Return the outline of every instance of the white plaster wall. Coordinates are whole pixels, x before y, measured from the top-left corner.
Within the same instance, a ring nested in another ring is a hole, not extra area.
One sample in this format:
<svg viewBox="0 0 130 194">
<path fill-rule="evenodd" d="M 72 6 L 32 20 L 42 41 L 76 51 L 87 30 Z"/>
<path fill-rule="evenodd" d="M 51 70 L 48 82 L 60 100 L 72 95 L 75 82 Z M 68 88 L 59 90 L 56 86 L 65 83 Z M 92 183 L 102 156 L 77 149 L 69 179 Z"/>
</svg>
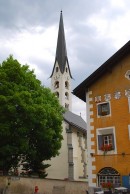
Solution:
<svg viewBox="0 0 130 194">
<path fill-rule="evenodd" d="M 78 174 L 79 168 L 78 170 L 79 166 L 79 162 L 78 162 L 80 155 L 78 153 L 78 144 L 77 131 L 73 129 L 72 138 L 73 153 L 73 157 L 74 161 L 73 159 L 74 163 L 74 180 L 78 180 L 78 176 L 79 172 Z"/>
<path fill-rule="evenodd" d="M 51 161 L 47 161 L 45 162 L 52 165 L 48 168 L 47 167 L 47 171 L 48 175 L 47 178 L 56 179 L 60 179 L 64 180 L 64 179 L 68 178 L 68 153 L 67 140 L 67 136 L 65 128 L 65 124 L 63 121 L 63 134 L 62 132 L 64 139 L 62 142 L 62 146 L 60 150 L 60 155 L 55 157 L 56 158 L 52 158 Z"/>
<path fill-rule="evenodd" d="M 65 103 L 69 104 L 69 109 L 71 112 L 72 108 L 72 101 L 71 86 L 71 78 L 69 72 L 69 68 L 67 72 L 65 71 L 63 75 L 60 71 L 60 68 L 59 70 L 57 73 L 56 71 L 56 67 L 58 67 L 59 69 L 59 66 L 57 62 L 56 63 L 54 70 L 53 75 L 51 79 L 51 88 L 52 92 L 59 92 L 59 101 L 62 106 L 65 107 Z M 56 81 L 59 81 L 59 88 L 55 89 L 54 86 L 54 85 Z M 69 84 L 69 89 L 66 89 L 65 86 L 65 82 L 66 80 Z M 69 94 L 69 98 L 68 100 L 66 99 L 65 98 L 65 92 L 68 92 Z M 67 62 L 65 68 L 67 67 L 68 69 L 68 65 Z"/>
<path fill-rule="evenodd" d="M 82 161 L 82 158 L 81 153 L 82 155 L 81 147 L 79 145 L 79 138 L 77 134 L 77 130 L 73 128 L 72 139 L 73 152 L 74 166 L 74 180 L 82 181 L 86 181 L 87 180 L 79 177 L 83 177 L 84 173 L 84 166 L 83 168 L 84 163 L 80 162 Z M 85 141 L 83 140 L 83 136 L 82 138 L 82 146 L 85 150 Z M 82 132 L 81 135 L 83 135 Z M 87 158 L 87 155 L 86 156 Z"/>
</svg>

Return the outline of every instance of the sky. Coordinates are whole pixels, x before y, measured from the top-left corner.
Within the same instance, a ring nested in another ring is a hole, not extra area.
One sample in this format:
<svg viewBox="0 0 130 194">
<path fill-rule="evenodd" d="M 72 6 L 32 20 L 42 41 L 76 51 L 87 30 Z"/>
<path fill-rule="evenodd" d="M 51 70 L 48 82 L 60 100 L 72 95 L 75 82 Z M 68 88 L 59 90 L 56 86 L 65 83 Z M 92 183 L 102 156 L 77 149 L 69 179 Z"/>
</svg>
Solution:
<svg viewBox="0 0 130 194">
<path fill-rule="evenodd" d="M 130 40 L 130 0 L 0 0 L 0 64 L 4 60 L 11 54 L 22 64 L 29 64 L 30 69 L 34 69 L 36 75 L 45 87 L 50 87 L 51 83 L 50 76 L 54 65 L 60 16 L 60 13 L 62 9 L 63 16 L 67 53 L 70 67 L 73 78 L 72 83 L 72 90 L 76 87 L 108 59 L 119 49 Z M 86 121 L 86 104 L 75 96 L 72 97 L 72 112 L 82 116 Z"/>
</svg>

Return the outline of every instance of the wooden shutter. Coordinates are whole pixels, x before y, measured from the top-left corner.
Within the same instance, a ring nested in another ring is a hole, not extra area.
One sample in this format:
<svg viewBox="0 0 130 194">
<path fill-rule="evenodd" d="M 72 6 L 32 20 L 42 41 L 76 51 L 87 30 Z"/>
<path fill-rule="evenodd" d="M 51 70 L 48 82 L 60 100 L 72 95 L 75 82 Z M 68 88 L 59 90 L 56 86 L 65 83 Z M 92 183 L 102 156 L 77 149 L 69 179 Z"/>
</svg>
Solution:
<svg viewBox="0 0 130 194">
<path fill-rule="evenodd" d="M 111 104 L 107 103 L 107 114 L 110 114 L 110 105 Z"/>
<path fill-rule="evenodd" d="M 103 144 L 103 136 L 102 135 L 98 135 L 98 148 L 100 151 Z"/>
<path fill-rule="evenodd" d="M 114 138 L 114 134 L 112 134 L 112 143 L 113 151 L 115 149 L 115 145 Z"/>
<path fill-rule="evenodd" d="M 98 107 L 98 115 L 101 116 L 101 104 L 97 105 Z"/>
</svg>

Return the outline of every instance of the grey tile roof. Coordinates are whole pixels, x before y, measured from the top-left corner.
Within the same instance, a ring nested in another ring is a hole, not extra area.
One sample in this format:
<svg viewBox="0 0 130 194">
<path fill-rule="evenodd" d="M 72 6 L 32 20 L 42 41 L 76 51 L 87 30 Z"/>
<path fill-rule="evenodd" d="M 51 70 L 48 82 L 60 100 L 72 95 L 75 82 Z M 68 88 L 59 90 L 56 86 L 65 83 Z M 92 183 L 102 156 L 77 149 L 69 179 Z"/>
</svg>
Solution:
<svg viewBox="0 0 130 194">
<path fill-rule="evenodd" d="M 68 123 L 76 127 L 77 128 L 82 129 L 80 130 L 85 130 L 86 132 L 87 125 L 85 121 L 84 121 L 82 117 L 75 114 L 70 111 L 66 111 L 64 114 L 64 120 Z"/>
</svg>

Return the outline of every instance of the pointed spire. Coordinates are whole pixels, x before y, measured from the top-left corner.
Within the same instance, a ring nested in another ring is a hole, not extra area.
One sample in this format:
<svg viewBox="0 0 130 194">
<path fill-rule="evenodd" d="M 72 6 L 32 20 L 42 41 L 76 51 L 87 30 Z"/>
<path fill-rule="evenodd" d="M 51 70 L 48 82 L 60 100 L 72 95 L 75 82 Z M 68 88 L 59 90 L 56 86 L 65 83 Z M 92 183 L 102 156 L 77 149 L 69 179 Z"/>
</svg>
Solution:
<svg viewBox="0 0 130 194">
<path fill-rule="evenodd" d="M 63 21 L 62 10 L 60 16 L 59 28 L 58 37 L 57 44 L 56 55 L 56 59 L 58 62 L 61 72 L 62 74 L 64 71 L 66 60 L 68 60 L 67 57 L 66 42 L 65 40 L 64 27 Z"/>
<path fill-rule="evenodd" d="M 64 72 L 65 64 L 67 57 L 66 44 L 65 39 L 64 26 L 63 21 L 62 10 L 60 16 L 59 28 L 58 37 L 57 44 L 56 55 L 56 59 L 58 62 L 61 72 L 62 73 Z"/>
<path fill-rule="evenodd" d="M 64 30 L 63 17 L 62 12 L 61 10 L 60 16 L 59 29 L 58 33 L 57 46 L 55 60 L 55 62 L 52 73 L 50 77 L 52 77 L 54 70 L 56 62 L 58 62 L 59 67 L 62 74 L 64 73 L 65 69 L 66 62 L 67 62 L 69 70 L 70 77 L 72 78 L 72 77 L 69 65 L 67 54 L 66 46 L 65 35 Z"/>
</svg>

